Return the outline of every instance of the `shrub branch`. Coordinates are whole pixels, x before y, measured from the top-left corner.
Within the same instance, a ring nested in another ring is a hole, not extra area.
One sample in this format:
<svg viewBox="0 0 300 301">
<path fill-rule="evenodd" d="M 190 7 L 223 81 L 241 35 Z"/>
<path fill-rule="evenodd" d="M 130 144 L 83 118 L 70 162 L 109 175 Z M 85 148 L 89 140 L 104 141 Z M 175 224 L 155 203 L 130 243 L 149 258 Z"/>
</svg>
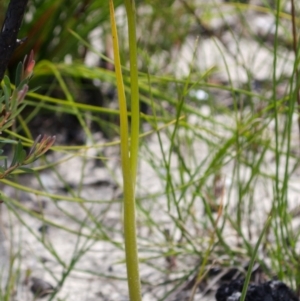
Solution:
<svg viewBox="0 0 300 301">
<path fill-rule="evenodd" d="M 4 76 L 5 71 L 16 47 L 21 43 L 17 38 L 18 34 L 23 18 L 28 1 L 29 0 L 11 0 L 8 7 L 3 25 L 1 30 L 0 37 L 0 83 Z"/>
</svg>

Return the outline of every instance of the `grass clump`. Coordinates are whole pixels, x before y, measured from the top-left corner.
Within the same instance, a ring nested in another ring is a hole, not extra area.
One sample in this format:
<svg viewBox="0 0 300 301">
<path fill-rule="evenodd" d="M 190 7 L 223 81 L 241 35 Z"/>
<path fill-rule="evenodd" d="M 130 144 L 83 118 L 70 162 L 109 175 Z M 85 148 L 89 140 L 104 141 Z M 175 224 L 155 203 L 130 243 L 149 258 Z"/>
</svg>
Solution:
<svg viewBox="0 0 300 301">
<path fill-rule="evenodd" d="M 11 229 L 13 265 L 20 268 L 14 277 L 21 280 L 26 270 L 46 278 L 57 288 L 48 299 L 67 298 L 77 274 L 87 288 L 90 278 L 102 282 L 101 295 L 118 297 L 128 294 L 125 267 L 133 269 L 135 286 L 130 287 L 131 300 L 140 300 L 141 295 L 157 300 L 166 300 L 184 293 L 182 288 L 189 284 L 188 297 L 195 300 L 209 290 L 214 270 L 227 271 L 234 267 L 249 281 L 254 263 L 258 263 L 266 278 L 277 276 L 295 289 L 299 290 L 298 253 L 298 192 L 299 144 L 298 115 L 298 76 L 297 3 L 293 11 L 288 11 L 288 2 L 278 1 L 272 6 L 266 3 L 255 4 L 234 2 L 204 4 L 193 1 L 173 1 L 160 9 L 156 2 L 136 3 L 137 29 L 134 24 L 135 9 L 129 1 L 124 7 L 118 0 L 114 5 L 116 18 L 108 19 L 109 5 L 90 3 L 79 12 L 81 22 L 76 21 L 75 7 L 69 8 L 63 30 L 56 30 L 57 40 L 50 29 L 37 40 L 42 42 L 32 82 L 33 87 L 40 85 L 42 90 L 29 92 L 23 101 L 32 112 L 19 116 L 14 132 L 6 130 L 7 135 L 22 134 L 25 142 L 32 137 L 33 124 L 38 117 L 54 113 L 56 123 L 73 125 L 71 131 L 64 127 L 57 134 L 58 144 L 52 153 L 44 158 L 31 179 L 32 187 L 28 188 L 22 174 L 3 181 L 4 185 L 14 187 L 15 194 L 5 195 L 11 224 L 20 223 L 23 228 Z M 62 17 L 59 8 L 65 2 L 46 2 L 42 5 L 33 2 L 37 10 L 25 28 L 38 24 L 47 4 L 58 22 Z M 94 49 L 91 31 L 100 26 L 99 38 L 106 49 Z M 95 87 L 101 87 L 101 101 L 90 103 L 86 99 Z M 90 292 L 78 292 L 78 296 L 94 297 L 98 289 L 92 283 Z M 26 234 L 39 248 L 37 252 L 24 242 Z M 49 225 L 49 234 L 37 232 L 36 225 Z M 86 57 L 93 54 L 98 58 L 93 66 L 87 66 Z M 123 230 L 131 239 L 132 245 L 123 244 Z M 30 201 L 23 203 L 16 200 L 23 195 L 30 196 Z M 61 245 L 64 238 L 70 240 L 62 251 Z M 34 266 L 28 266 L 29 257 L 35 259 Z M 127 22 L 128 34 L 120 28 Z M 83 140 L 72 139 L 81 133 Z M 101 262 L 88 259 L 100 256 Z M 95 14 L 96 20 L 87 17 Z M 67 39 L 75 46 L 70 48 Z M 117 37 L 122 43 L 117 47 Z M 55 262 L 55 269 L 48 263 Z M 110 39 L 112 27 L 114 39 Z"/>
</svg>

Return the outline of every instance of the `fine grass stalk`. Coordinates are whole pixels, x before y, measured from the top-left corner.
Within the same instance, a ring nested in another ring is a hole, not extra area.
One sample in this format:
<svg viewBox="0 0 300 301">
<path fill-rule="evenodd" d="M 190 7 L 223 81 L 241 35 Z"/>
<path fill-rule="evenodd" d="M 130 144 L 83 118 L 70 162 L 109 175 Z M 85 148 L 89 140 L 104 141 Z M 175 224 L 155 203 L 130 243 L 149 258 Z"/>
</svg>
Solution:
<svg viewBox="0 0 300 301">
<path fill-rule="evenodd" d="M 127 15 L 128 25 L 129 43 L 130 71 L 131 98 L 131 131 L 130 154 L 130 158 L 132 177 L 133 185 L 133 189 L 135 189 L 137 166 L 138 162 L 139 140 L 139 116 L 140 112 L 139 97 L 138 74 L 137 63 L 137 50 L 136 27 L 136 15 L 135 2 L 130 0 L 125 0 L 125 4 Z"/>
<path fill-rule="evenodd" d="M 120 113 L 121 162 L 122 164 L 124 199 L 124 226 L 125 246 L 129 296 L 131 301 L 137 301 L 141 300 L 141 296 L 139 268 L 137 245 L 136 230 L 135 203 L 135 197 L 134 193 L 138 150 L 139 121 L 135 121 L 135 127 L 132 136 L 135 141 L 135 145 L 132 145 L 129 150 L 128 119 L 127 108 L 120 56 L 119 49 L 117 31 L 114 15 L 114 10 L 113 1 L 111 0 L 110 3 L 110 17 L 112 33 L 116 76 Z M 138 94 L 137 77 L 137 70 L 131 72 L 131 82 L 136 81 L 131 87 L 134 91 L 134 97 L 135 101 L 131 101 L 134 108 L 132 119 L 135 120 L 139 118 Z M 133 20 L 134 16 L 134 4 L 127 3 L 126 8 L 130 16 L 128 16 L 131 30 L 134 30 L 135 25 Z M 135 58 L 131 57 L 131 62 L 131 69 L 136 69 L 137 67 Z M 130 33 L 131 38 L 130 43 L 131 44 L 135 42 L 134 34 Z M 136 55 L 136 48 L 130 56 Z"/>
<path fill-rule="evenodd" d="M 253 267 L 257 256 L 258 249 L 261 243 L 263 237 L 271 221 L 271 217 L 269 217 L 266 222 L 262 231 L 259 237 L 252 254 L 249 265 L 244 284 L 241 296 L 240 301 L 244 301 L 246 297 L 247 291 L 248 286 L 250 281 L 251 276 Z"/>
</svg>

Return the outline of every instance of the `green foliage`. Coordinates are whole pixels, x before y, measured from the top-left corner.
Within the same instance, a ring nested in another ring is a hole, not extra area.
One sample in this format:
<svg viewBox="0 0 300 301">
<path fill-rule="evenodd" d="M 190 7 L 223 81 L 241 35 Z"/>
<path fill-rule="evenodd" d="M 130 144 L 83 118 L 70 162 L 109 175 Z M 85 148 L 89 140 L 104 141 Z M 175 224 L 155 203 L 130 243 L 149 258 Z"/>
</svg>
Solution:
<svg viewBox="0 0 300 301">
<path fill-rule="evenodd" d="M 133 158 L 129 169 L 135 169 L 138 149 L 140 166 L 135 177 L 125 172 L 124 177 L 131 193 L 136 189 L 137 235 L 142 291 L 154 291 L 155 299 L 164 300 L 192 278 L 196 279 L 193 291 L 197 292 L 198 284 L 209 279 L 210 268 L 242 267 L 245 262 L 258 262 L 269 277 L 275 274 L 297 290 L 300 282 L 298 241 L 299 229 L 293 225 L 298 212 L 291 201 L 299 189 L 293 184 L 298 182 L 299 156 L 298 133 L 294 126 L 298 113 L 297 97 L 299 89 L 299 80 L 297 76 L 299 49 L 291 54 L 292 42 L 297 40 L 291 29 L 291 15 L 286 9 L 287 1 L 277 1 L 277 5 L 266 3 L 256 6 L 236 1 L 215 4 L 195 1 L 149 1 L 137 1 L 137 42 L 129 42 L 131 47 L 137 47 L 139 71 L 134 79 L 130 73 L 128 36 L 123 31 L 126 20 L 121 1 L 114 1 L 115 7 L 120 9 L 116 17 L 121 63 L 115 66 L 123 79 L 122 83 L 126 100 L 137 99 L 149 109 L 140 114 L 142 124 L 127 132 L 125 158 Z M 54 138 L 39 136 L 30 151 L 25 153 L 22 141 L 26 145 L 32 136 L 30 122 L 46 110 L 62 119 L 70 116 L 75 117 L 89 141 L 88 145 L 60 145 L 55 148 L 57 157 L 43 158 L 43 165 L 31 171 L 46 169 L 54 173 L 60 185 L 58 191 L 49 193 L 44 186 L 40 174 L 34 173 L 41 185 L 32 189 L 8 178 L 2 181 L 18 190 L 51 200 L 57 214 L 37 213 L 11 197 L 3 196 L 9 210 L 47 252 L 63 272 L 57 274 L 41 264 L 60 288 L 74 271 L 102 280 L 113 279 L 121 285 L 127 280 L 125 274 L 112 274 L 102 267 L 105 263 L 92 269 L 81 269 L 75 266 L 99 242 L 110 245 L 112 258 L 114 251 L 121 251 L 112 263 L 121 265 L 125 262 L 123 241 L 122 218 L 111 219 L 109 214 L 112 210 L 121 214 L 124 194 L 119 198 L 98 193 L 96 200 L 84 194 L 85 179 L 93 170 L 86 171 L 87 161 L 96 159 L 102 163 L 114 186 L 123 191 L 124 187 L 120 178 L 119 157 L 110 150 L 124 146 L 124 137 L 120 143 L 120 135 L 125 128 L 119 125 L 119 114 L 123 115 L 130 126 L 137 107 L 127 103 L 122 112 L 113 102 L 107 99 L 100 105 L 85 103 L 84 79 L 115 87 L 120 83 L 112 69 L 95 66 L 90 68 L 84 64 L 85 53 L 89 50 L 111 64 L 113 58 L 93 50 L 91 33 L 97 27 L 101 28 L 100 40 L 107 50 L 112 50 L 107 38 L 110 34 L 109 7 L 106 1 L 35 1 L 30 2 L 31 17 L 26 19 L 21 36 L 28 36 L 28 42 L 20 47 L 11 64 L 10 74 L 17 70 L 14 83 L 6 77 L 2 84 L 0 121 L 9 137 L 1 139 L 3 144 L 12 143 L 15 147 L 11 162 L 1 153 L 0 177 L 4 176 L 39 157 L 53 144 Z M 55 249 L 58 245 L 33 232 L 25 216 L 39 221 L 76 240 L 76 245 L 67 259 Z M 31 47 L 35 49 L 38 60 L 29 91 L 23 76 L 23 64 L 16 64 Z M 256 14 L 275 19 L 275 31 L 255 32 L 252 20 Z M 76 185 L 68 182 L 62 168 L 71 168 L 73 158 L 82 158 L 82 166 L 73 170 L 80 178 Z M 96 144 L 90 122 L 100 124 L 104 132 L 109 128 L 111 136 Z M 188 58 L 179 54 L 184 47 L 192 57 L 184 73 L 180 63 Z M 269 60 L 258 60 L 260 51 L 271 59 L 270 72 L 261 80 Z M 217 49 L 218 66 L 210 64 L 213 54 L 211 48 Z M 249 57 L 245 57 L 243 45 L 248 41 L 247 47 L 255 46 Z M 13 119 L 18 116 L 14 131 L 10 132 Z M 30 113 L 19 115 L 25 104 Z M 132 92 L 132 84 L 137 86 L 139 94 Z M 206 96 L 202 100 L 196 96 L 199 91 Z M 66 56 L 73 58 L 71 64 L 65 61 Z M 91 155 L 89 151 L 94 149 L 100 153 Z M 241 271 L 249 280 L 251 274 Z M 59 291 L 48 298 L 54 300 Z M 129 135 L 134 135 L 135 141 L 128 139 Z M 21 142 L 11 142 L 16 136 Z M 57 215 L 69 221 L 58 220 Z M 293 67 L 286 71 L 288 63 Z M 243 78 L 233 76 L 243 74 Z"/>
<path fill-rule="evenodd" d="M 5 75 L 2 85 L 2 91 L 0 91 L 0 133 L 10 128 L 13 124 L 15 120 L 20 114 L 25 107 L 24 100 L 28 91 L 28 83 L 32 75 L 35 62 L 33 59 L 33 53 L 31 50 L 29 57 L 26 56 L 23 63 L 19 62 L 17 69 L 15 81 L 15 86 L 13 89 L 9 77 Z M 16 142 L 2 138 L 0 141 L 3 146 L 10 143 L 15 145 L 13 156 L 10 164 L 8 164 L 7 156 L 1 156 L 3 163 L 0 167 L 0 179 L 6 178 L 9 174 L 25 165 L 32 163 L 48 151 L 55 141 L 55 137 L 48 137 L 39 135 L 36 139 L 28 154 L 27 154 L 20 140 Z M 0 153 L 3 154 L 3 150 L 0 148 Z"/>
</svg>

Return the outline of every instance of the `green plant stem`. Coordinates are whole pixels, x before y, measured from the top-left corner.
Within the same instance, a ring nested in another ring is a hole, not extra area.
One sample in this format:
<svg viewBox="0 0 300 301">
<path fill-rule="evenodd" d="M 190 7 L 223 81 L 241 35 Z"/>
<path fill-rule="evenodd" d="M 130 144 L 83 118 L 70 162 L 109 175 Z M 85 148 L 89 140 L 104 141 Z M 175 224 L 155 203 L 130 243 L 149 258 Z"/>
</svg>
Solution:
<svg viewBox="0 0 300 301">
<path fill-rule="evenodd" d="M 119 54 L 119 49 L 116 24 L 114 17 L 114 12 L 113 1 L 110 0 L 110 16 L 113 42 L 115 66 L 120 113 L 120 127 L 121 149 L 121 155 L 124 192 L 124 227 L 125 245 L 126 259 L 129 295 L 130 301 L 141 301 L 141 295 L 139 271 L 139 267 L 137 247 L 136 234 L 135 202 L 134 193 L 134 187 L 135 181 L 133 181 L 131 161 L 129 156 L 128 129 L 128 118 L 125 94 L 121 65 Z"/>
<path fill-rule="evenodd" d="M 254 265 L 258 250 L 259 247 L 263 237 L 271 221 L 271 215 L 267 220 L 261 233 L 256 244 L 251 257 L 248 269 L 245 280 L 242 292 L 240 299 L 240 301 L 244 301 L 246 297 L 248 285 L 249 285 L 250 279 L 252 274 L 252 270 Z"/>
<path fill-rule="evenodd" d="M 131 110 L 132 114 L 131 123 L 131 135 L 130 154 L 130 158 L 132 177 L 133 187 L 135 190 L 136 177 L 138 160 L 139 142 L 139 129 L 140 125 L 139 118 L 140 111 L 139 96 L 138 76 L 137 59 L 137 50 L 136 27 L 136 13 L 135 4 L 134 0 L 124 0 L 127 14 L 128 28 L 129 40 L 130 62 L 130 73 L 131 95 Z"/>
<path fill-rule="evenodd" d="M 297 47 L 298 43 L 298 39 L 296 21 L 296 12 L 294 0 L 291 0 L 291 17 L 292 27 L 293 45 L 293 49 L 295 56 L 295 62 L 297 62 L 299 58 Z M 299 137 L 300 135 L 300 114 L 299 116 L 300 108 L 300 94 L 299 91 L 296 95 L 297 102 L 298 106 L 298 123 Z M 299 74 L 297 65 L 295 65 L 295 74 L 296 82 L 298 83 Z"/>
</svg>

